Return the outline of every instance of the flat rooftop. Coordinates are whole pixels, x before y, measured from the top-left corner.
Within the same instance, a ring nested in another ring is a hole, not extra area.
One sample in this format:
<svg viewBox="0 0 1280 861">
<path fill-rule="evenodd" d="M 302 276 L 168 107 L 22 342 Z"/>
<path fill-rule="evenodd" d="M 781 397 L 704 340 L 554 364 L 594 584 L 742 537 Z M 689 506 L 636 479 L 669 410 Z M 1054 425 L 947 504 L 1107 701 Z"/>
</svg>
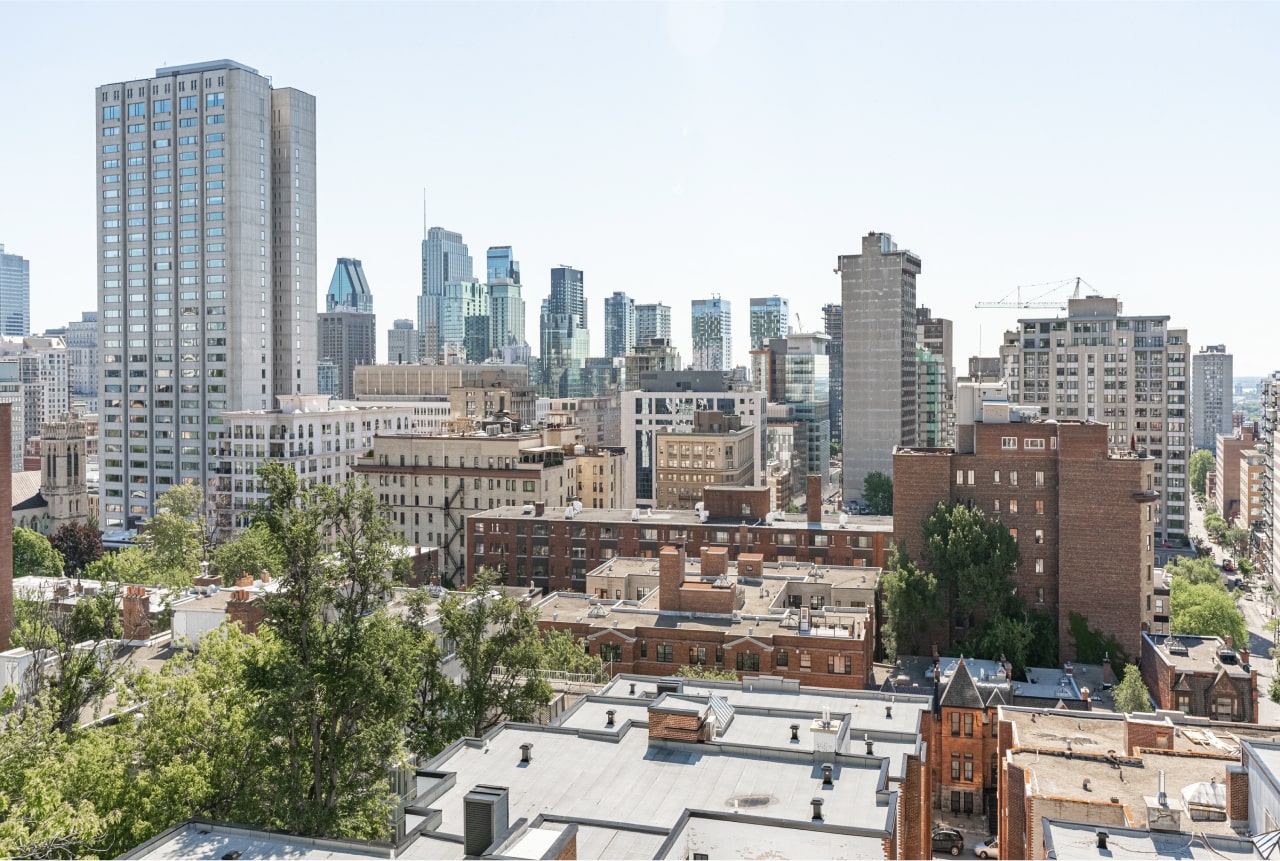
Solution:
<svg viewBox="0 0 1280 861">
<path fill-rule="evenodd" d="M 1048 857 L 1078 859 L 1201 859 L 1260 859 L 1251 840 L 1237 836 L 1176 833 L 1053 820 L 1046 817 L 1042 820 L 1045 846 Z M 1099 831 L 1106 833 L 1106 849 L 1098 848 Z"/>
<path fill-rule="evenodd" d="M 704 523 L 709 525 L 739 525 L 744 523 L 754 529 L 784 529 L 839 530 L 893 533 L 893 520 L 891 516 L 840 515 L 825 513 L 820 523 L 807 523 L 805 515 L 786 515 L 785 520 L 776 520 L 771 525 L 762 519 L 753 520 L 740 517 L 722 518 L 711 517 Z M 573 522 L 628 523 L 634 522 L 640 526 L 664 524 L 678 526 L 695 526 L 703 523 L 699 512 L 691 510 L 644 509 L 637 520 L 632 520 L 633 509 L 597 509 L 585 508 L 572 518 Z M 524 512 L 524 506 L 502 506 L 474 514 L 469 518 L 505 518 L 535 520 L 564 520 L 567 508 L 547 506 L 541 517 Z M 845 518 L 843 527 L 840 518 Z"/>
<path fill-rule="evenodd" d="M 277 858 L 302 859 L 391 858 L 388 848 L 356 840 L 330 840 L 304 837 L 198 820 L 192 820 L 178 824 L 122 856 L 126 859 L 160 859 Z"/>
<path fill-rule="evenodd" d="M 1144 633 L 1144 638 L 1149 640 L 1156 648 L 1156 652 L 1161 659 L 1172 665 L 1177 672 L 1188 672 L 1200 674 L 1216 674 L 1220 669 L 1233 677 L 1247 678 L 1251 674 L 1239 662 L 1239 654 L 1233 649 L 1229 649 L 1221 638 L 1192 635 L 1165 635 Z"/>
</svg>

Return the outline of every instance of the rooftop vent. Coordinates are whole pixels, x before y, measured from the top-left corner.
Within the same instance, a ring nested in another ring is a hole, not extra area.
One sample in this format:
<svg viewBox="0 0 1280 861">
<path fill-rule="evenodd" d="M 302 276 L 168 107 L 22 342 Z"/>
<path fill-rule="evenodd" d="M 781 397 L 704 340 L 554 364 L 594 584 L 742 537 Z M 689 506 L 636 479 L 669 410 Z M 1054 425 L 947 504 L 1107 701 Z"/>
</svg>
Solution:
<svg viewBox="0 0 1280 861">
<path fill-rule="evenodd" d="M 612 709 L 606 710 L 606 727 L 613 727 L 615 724 L 615 718 L 616 710 Z"/>
<path fill-rule="evenodd" d="M 824 763 L 821 767 L 823 779 L 823 783 L 822 784 L 824 788 L 829 788 L 834 786 L 833 777 L 833 765 L 829 763 Z"/>
<path fill-rule="evenodd" d="M 794 723 L 790 725 L 790 741 L 798 743 L 799 739 L 798 735 L 799 725 L 800 724 Z"/>
<path fill-rule="evenodd" d="M 533 746 L 532 743 L 525 743 L 520 745 L 521 755 L 521 763 L 527 764 L 531 762 L 531 751 Z"/>
<path fill-rule="evenodd" d="M 1097 841 L 1096 845 L 1099 850 L 1107 850 L 1108 833 L 1100 830 L 1096 834 Z"/>
<path fill-rule="evenodd" d="M 814 797 L 811 802 L 812 806 L 812 819 L 816 821 L 822 821 L 823 817 L 822 813 L 823 799 L 819 797 Z"/>
<path fill-rule="evenodd" d="M 464 854 L 471 856 L 482 856 L 486 851 L 509 827 L 508 787 L 478 785 L 464 796 Z"/>
</svg>

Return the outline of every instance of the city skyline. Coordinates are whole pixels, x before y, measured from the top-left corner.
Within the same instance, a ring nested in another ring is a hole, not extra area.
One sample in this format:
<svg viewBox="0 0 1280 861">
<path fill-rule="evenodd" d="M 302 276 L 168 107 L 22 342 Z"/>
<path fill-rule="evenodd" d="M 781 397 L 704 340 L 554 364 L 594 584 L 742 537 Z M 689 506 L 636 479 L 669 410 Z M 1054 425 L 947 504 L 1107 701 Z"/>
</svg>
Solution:
<svg viewBox="0 0 1280 861">
<path fill-rule="evenodd" d="M 930 280 L 918 300 L 955 324 L 957 365 L 975 352 L 991 356 L 1019 310 L 975 311 L 974 302 L 1000 299 L 1016 287 L 1079 275 L 1135 313 L 1166 313 L 1189 329 L 1193 347 L 1226 342 L 1243 377 L 1272 371 L 1263 315 L 1232 316 L 1232 306 L 1197 301 L 1218 284 L 1264 282 L 1280 268 L 1264 208 L 1278 185 L 1266 148 L 1278 120 L 1243 107 L 1266 99 L 1260 83 L 1276 77 L 1265 39 L 1280 16 L 1268 6 L 1234 6 L 1227 17 L 1206 6 L 993 6 L 765 5 L 501 6 L 510 27 L 495 35 L 502 58 L 459 82 L 460 123 L 476 124 L 501 84 L 512 82 L 512 123 L 528 129 L 608 100 L 574 140 L 536 135 L 516 150 L 499 135 L 480 140 L 428 134 L 429 116 L 412 113 L 378 145 L 422 156 L 367 161 L 368 139 L 352 116 L 389 107 L 396 89 L 370 85 L 421 71 L 411 36 L 423 22 L 460 32 L 482 29 L 481 12 L 461 5 L 321 7 L 301 21 L 288 6 L 262 5 L 263 26 L 207 38 L 196 26 L 206 7 L 176 6 L 172 23 L 119 13 L 125 6 L 77 6 L 85 34 L 63 31 L 63 7 L 8 6 L 10 24 L 26 34 L 0 62 L 14 81 L 23 69 L 41 68 L 40 89 L 11 87 L 0 98 L 9 115 L 31 118 L 42 130 L 0 140 L 0 179 L 14 199 L 34 202 L 0 217 L 0 241 L 33 264 L 32 330 L 60 326 L 95 306 L 91 134 L 85 111 L 49 109 L 49 103 L 84 104 L 101 81 L 147 77 L 158 66 L 230 57 L 302 86 L 323 103 L 318 160 L 318 259 L 357 255 L 380 286 L 379 304 L 387 318 L 415 318 L 424 186 L 428 221 L 460 232 L 474 249 L 507 243 L 519 248 L 528 296 L 546 295 L 551 267 L 564 258 L 592 273 L 588 307 L 616 291 L 672 305 L 675 344 L 690 349 L 687 296 L 717 292 L 738 305 L 732 364 L 747 364 L 747 300 L 785 290 L 809 332 L 821 330 L 821 305 L 839 300 L 831 256 L 856 252 L 859 237 L 873 230 L 893 233 L 930 261 Z M 379 34 L 378 47 L 343 47 L 350 64 L 287 53 L 271 33 L 284 25 L 321 48 L 350 28 Z M 910 27 L 922 63 L 910 62 L 885 44 L 852 56 L 838 49 L 843 34 L 864 25 Z M 125 29 L 142 43 L 187 23 L 194 36 L 177 56 L 167 49 L 122 62 L 110 45 Z M 586 53 L 515 64 L 515 44 L 568 32 Z M 916 106 L 899 128 L 853 137 L 859 114 L 887 100 Z M 1205 228 L 1251 253 L 1230 260 L 1178 252 Z M 1049 32 L 1076 45 L 1080 63 L 1047 64 L 1032 33 Z M 805 43 L 820 60 L 797 70 L 761 45 Z M 654 260 L 633 253 L 640 235 L 684 236 Z M 758 241 L 760 213 L 787 230 L 785 255 Z M 829 110 L 830 96 L 846 91 L 856 108 L 843 117 Z M 462 63 L 461 45 L 447 45 L 432 63 Z M 49 65 L 45 53 L 56 38 L 70 61 Z M 591 331 L 591 355 L 603 355 L 603 329 Z M 785 131 L 798 123 L 813 129 L 801 142 Z M 953 39 L 959 25 L 975 38 Z M 490 203 L 501 186 L 504 207 Z M 771 112 L 783 92 L 782 117 Z"/>
</svg>

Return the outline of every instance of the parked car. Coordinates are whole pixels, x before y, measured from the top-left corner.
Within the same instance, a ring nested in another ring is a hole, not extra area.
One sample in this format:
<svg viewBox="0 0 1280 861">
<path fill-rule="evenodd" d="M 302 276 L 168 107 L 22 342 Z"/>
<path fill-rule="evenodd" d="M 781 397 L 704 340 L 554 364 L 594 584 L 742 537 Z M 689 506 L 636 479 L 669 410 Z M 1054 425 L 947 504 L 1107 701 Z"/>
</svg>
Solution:
<svg viewBox="0 0 1280 861">
<path fill-rule="evenodd" d="M 932 849 L 936 852 L 940 851 L 947 852 L 954 856 L 958 856 L 964 848 L 964 839 L 962 834 L 953 828 L 942 826 L 934 826 L 932 833 Z"/>
<path fill-rule="evenodd" d="M 992 837 L 987 840 L 978 844 L 975 848 L 975 856 L 985 859 L 994 859 L 999 857 L 998 846 L 998 837 Z"/>
<path fill-rule="evenodd" d="M 1236 567 L 1232 559 L 1228 558 L 1224 558 L 1222 565 L 1223 570 L 1228 572 L 1232 572 L 1236 570 Z"/>
</svg>

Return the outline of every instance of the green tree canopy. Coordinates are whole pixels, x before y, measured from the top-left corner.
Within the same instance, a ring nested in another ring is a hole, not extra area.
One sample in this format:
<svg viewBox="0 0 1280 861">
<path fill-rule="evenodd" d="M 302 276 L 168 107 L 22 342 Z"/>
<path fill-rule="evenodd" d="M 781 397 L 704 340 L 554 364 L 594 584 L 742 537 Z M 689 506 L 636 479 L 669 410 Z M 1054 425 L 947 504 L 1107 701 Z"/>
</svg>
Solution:
<svg viewBox="0 0 1280 861">
<path fill-rule="evenodd" d="M 176 587 L 189 587 L 199 573 L 205 534 L 205 521 L 203 513 L 203 495 L 199 487 L 190 485 L 177 485 L 158 497 L 155 503 L 156 514 L 146 525 L 138 540 L 141 547 L 147 551 L 156 584 Z"/>
<path fill-rule="evenodd" d="M 1152 708 L 1150 694 L 1142 679 L 1140 671 L 1137 665 L 1129 663 L 1124 666 L 1122 680 L 1113 688 L 1112 693 L 1115 711 L 1124 714 L 1138 712 L 1149 712 Z"/>
<path fill-rule="evenodd" d="M 13 577 L 38 576 L 57 577 L 63 575 L 63 558 L 52 546 L 46 537 L 35 531 L 21 527 L 13 528 L 12 538 L 13 548 Z"/>
<path fill-rule="evenodd" d="M 1221 583 L 1192 583 L 1182 577 L 1175 577 L 1171 589 L 1170 631 L 1175 634 L 1187 634 L 1222 637 L 1232 636 L 1236 643 L 1244 644 L 1248 642 L 1248 633 L 1244 618 L 1236 606 L 1234 601 Z"/>
<path fill-rule="evenodd" d="M 1189 459 L 1189 470 L 1192 489 L 1195 493 L 1203 495 L 1206 491 L 1206 479 L 1208 472 L 1215 468 L 1215 455 L 1209 450 L 1202 449 L 1194 452 Z"/>
<path fill-rule="evenodd" d="M 880 587 L 887 619 L 882 635 L 883 644 L 889 660 L 896 660 L 899 655 L 922 654 L 922 638 L 930 626 L 942 620 L 942 596 L 935 575 L 920 570 L 907 556 L 900 547 L 895 545 L 887 565 L 881 575 Z"/>
<path fill-rule="evenodd" d="M 1174 557 L 1167 562 L 1164 570 L 1175 578 L 1181 578 L 1192 584 L 1206 583 L 1213 584 L 1222 584 L 1222 573 L 1218 566 L 1211 558 L 1205 557 L 1190 558 L 1186 557 Z"/>
<path fill-rule="evenodd" d="M 940 586 L 952 594 L 954 606 L 967 614 L 980 607 L 996 616 L 1015 608 L 1012 576 L 1020 558 L 1017 544 L 1003 523 L 986 518 L 982 512 L 959 503 L 949 504 L 940 503 L 924 524 L 925 557 Z"/>
<path fill-rule="evenodd" d="M 258 576 L 265 570 L 275 579 L 281 575 L 283 563 L 283 554 L 273 535 L 263 524 L 254 524 L 219 546 L 213 553 L 213 563 L 216 573 L 222 577 L 224 585 L 231 586 L 242 575 Z"/>
<path fill-rule="evenodd" d="M 586 641 L 581 638 L 575 638 L 571 632 L 559 630 L 543 630 L 541 634 L 541 665 L 543 669 L 600 677 L 604 672 L 604 664 L 599 654 L 588 654 L 585 647 Z"/>
<path fill-rule="evenodd" d="M 675 675 L 682 678 L 729 681 L 738 681 L 737 672 L 731 670 L 699 665 L 682 664 Z"/>
<path fill-rule="evenodd" d="M 893 483 L 892 478 L 883 472 L 874 471 L 865 476 L 863 491 L 864 499 L 872 515 L 891 515 L 893 511 Z"/>
<path fill-rule="evenodd" d="M 66 573 L 73 575 L 77 575 L 84 571 L 88 565 L 100 559 L 104 552 L 100 533 L 96 525 L 89 522 L 71 521 L 60 527 L 50 538 L 50 543 L 63 557 Z"/>
</svg>

